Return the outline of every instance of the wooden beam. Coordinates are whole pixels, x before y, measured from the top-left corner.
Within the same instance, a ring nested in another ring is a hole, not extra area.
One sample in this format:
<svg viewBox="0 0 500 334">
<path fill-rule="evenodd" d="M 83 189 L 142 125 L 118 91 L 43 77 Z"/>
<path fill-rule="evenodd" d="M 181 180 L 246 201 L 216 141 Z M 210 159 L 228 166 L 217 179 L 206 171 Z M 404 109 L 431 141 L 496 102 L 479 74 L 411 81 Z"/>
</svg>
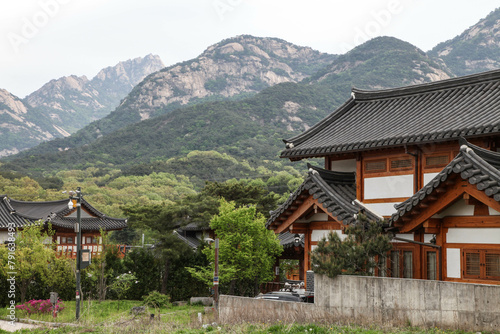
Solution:
<svg viewBox="0 0 500 334">
<path fill-rule="evenodd" d="M 476 199 L 497 211 L 500 211 L 500 203 L 498 202 L 493 198 L 488 197 L 484 192 L 477 189 L 476 185 L 470 185 L 470 183 L 466 190 L 467 194 L 468 193 Z"/>
<path fill-rule="evenodd" d="M 286 219 L 283 224 L 282 224 L 276 229 L 275 233 L 280 233 L 288 229 L 288 227 L 301 217 L 304 214 L 311 209 L 312 205 L 314 205 L 316 201 L 314 200 L 312 196 L 310 196 L 305 202 L 298 206 L 298 207 L 295 211 L 290 213 L 290 214 Z"/>
<path fill-rule="evenodd" d="M 337 229 L 335 230 L 341 229 L 341 223 L 337 221 L 315 221 L 309 223 L 309 229 L 314 230 L 324 230 Z"/>
<path fill-rule="evenodd" d="M 460 179 L 456 178 L 457 181 L 454 186 L 450 187 L 446 193 L 441 196 L 439 201 L 435 201 L 431 203 L 429 203 L 429 207 L 424 211 L 417 215 L 411 218 L 411 222 L 407 223 L 400 229 L 400 233 L 405 233 L 410 232 L 414 230 L 424 222 L 430 218 L 435 214 L 439 212 L 462 196 L 467 186 L 468 182 Z"/>
<path fill-rule="evenodd" d="M 443 226 L 447 228 L 454 227 L 500 227 L 500 216 L 455 216 L 451 217 L 447 217 L 443 218 Z"/>
</svg>

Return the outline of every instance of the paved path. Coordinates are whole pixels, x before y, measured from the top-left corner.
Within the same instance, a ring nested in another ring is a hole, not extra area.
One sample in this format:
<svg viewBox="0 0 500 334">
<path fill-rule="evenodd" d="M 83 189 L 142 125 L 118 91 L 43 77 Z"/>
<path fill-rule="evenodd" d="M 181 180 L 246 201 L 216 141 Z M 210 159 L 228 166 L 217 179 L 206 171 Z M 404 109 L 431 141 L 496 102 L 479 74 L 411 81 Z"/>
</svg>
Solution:
<svg viewBox="0 0 500 334">
<path fill-rule="evenodd" d="M 0 320 L 0 329 L 11 332 L 14 332 L 21 329 L 28 329 L 37 328 L 38 326 L 36 325 L 24 323 L 16 322 L 12 323 L 8 321 Z"/>
</svg>

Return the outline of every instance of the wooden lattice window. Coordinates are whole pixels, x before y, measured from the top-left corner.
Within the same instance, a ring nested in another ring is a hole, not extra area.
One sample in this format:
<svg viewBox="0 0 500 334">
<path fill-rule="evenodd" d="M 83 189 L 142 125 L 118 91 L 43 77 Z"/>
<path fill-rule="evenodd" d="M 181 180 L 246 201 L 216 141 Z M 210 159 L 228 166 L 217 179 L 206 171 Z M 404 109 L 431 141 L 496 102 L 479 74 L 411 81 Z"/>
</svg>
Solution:
<svg viewBox="0 0 500 334">
<path fill-rule="evenodd" d="M 463 253 L 464 263 L 464 267 L 463 274 L 464 278 L 474 278 L 485 279 L 500 280 L 500 250 L 464 250 Z"/>
<path fill-rule="evenodd" d="M 387 169 L 387 163 L 386 159 L 382 159 L 384 160 L 376 160 L 366 161 L 365 164 L 365 172 L 369 173 L 373 172 L 385 172 Z"/>
<path fill-rule="evenodd" d="M 500 254 L 498 253 L 490 253 L 486 252 L 485 255 L 485 273 L 486 277 L 500 277 Z"/>
<path fill-rule="evenodd" d="M 425 166 L 430 168 L 437 167 L 442 167 L 446 166 L 449 162 L 449 156 L 450 155 L 447 154 L 443 155 L 425 156 Z"/>
<path fill-rule="evenodd" d="M 413 159 L 411 158 L 392 158 L 394 159 L 390 159 L 390 169 L 391 171 L 412 169 L 413 167 Z"/>
<path fill-rule="evenodd" d="M 480 276 L 480 256 L 479 252 L 466 252 L 465 255 L 465 276 L 471 277 L 475 277 L 479 278 Z"/>
</svg>

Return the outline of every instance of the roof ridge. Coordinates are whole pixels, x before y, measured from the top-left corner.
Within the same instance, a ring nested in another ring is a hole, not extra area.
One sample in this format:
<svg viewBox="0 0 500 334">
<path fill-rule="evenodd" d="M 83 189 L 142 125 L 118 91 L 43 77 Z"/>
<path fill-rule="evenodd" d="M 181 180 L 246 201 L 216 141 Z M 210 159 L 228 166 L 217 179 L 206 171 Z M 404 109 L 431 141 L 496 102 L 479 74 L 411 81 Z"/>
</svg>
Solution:
<svg viewBox="0 0 500 334">
<path fill-rule="evenodd" d="M 356 100 L 367 100 L 387 98 L 394 97 L 398 97 L 420 93 L 430 93 L 439 90 L 444 90 L 479 83 L 484 83 L 492 80 L 496 80 L 500 79 L 500 69 L 463 76 L 436 81 L 413 85 L 387 89 L 373 90 L 366 90 L 353 87 L 351 90 L 354 95 Z"/>
<path fill-rule="evenodd" d="M 355 184 L 355 172 L 345 172 L 335 171 L 313 166 L 309 163 L 307 163 L 307 167 L 309 171 L 309 173 L 313 173 L 315 171 L 319 173 L 322 179 L 326 181 L 330 181 L 334 183 L 345 184 Z"/>
</svg>

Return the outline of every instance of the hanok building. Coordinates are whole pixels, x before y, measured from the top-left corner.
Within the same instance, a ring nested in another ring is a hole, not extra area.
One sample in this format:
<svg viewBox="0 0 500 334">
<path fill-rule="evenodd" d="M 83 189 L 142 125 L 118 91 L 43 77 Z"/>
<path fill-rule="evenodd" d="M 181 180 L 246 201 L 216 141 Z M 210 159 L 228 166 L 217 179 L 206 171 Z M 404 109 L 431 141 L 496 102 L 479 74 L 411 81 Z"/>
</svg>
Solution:
<svg viewBox="0 0 500 334">
<path fill-rule="evenodd" d="M 326 118 L 300 135 L 286 140 L 286 148 L 280 156 L 294 161 L 306 158 L 324 158 L 324 168 L 310 168 L 308 177 L 286 202 L 271 214 L 266 226 L 278 233 L 299 233 L 304 235 L 303 278 L 311 267 L 308 254 L 331 229 L 343 237 L 343 226 L 355 222 L 354 214 L 363 209 L 371 219 L 380 220 L 382 215 L 396 237 L 386 263 L 387 270 L 379 270 L 378 274 L 399 277 L 493 284 L 500 284 L 500 153 L 496 153 L 500 145 L 500 70 L 419 85 L 378 91 L 352 90 L 351 98 Z"/>
<path fill-rule="evenodd" d="M 8 228 L 9 224 L 13 224 L 16 229 L 21 230 L 27 226 L 40 223 L 46 226 L 50 223 L 55 234 L 53 235 L 54 242 L 57 242 L 57 252 L 63 256 L 76 257 L 77 239 L 74 229 L 77 219 L 76 208 L 70 209 L 68 205 L 68 199 L 53 201 L 43 201 L 39 202 L 21 201 L 8 198 L 6 195 L 0 195 L 0 243 L 6 242 L 8 238 Z M 82 249 L 89 249 L 93 255 L 100 253 L 103 248 L 102 239 L 100 231 L 110 231 L 124 229 L 127 225 L 127 219 L 121 219 L 108 217 L 89 204 L 85 199 L 82 199 L 81 206 L 81 211 Z M 122 253 L 126 250 L 123 245 L 120 249 Z"/>
</svg>

